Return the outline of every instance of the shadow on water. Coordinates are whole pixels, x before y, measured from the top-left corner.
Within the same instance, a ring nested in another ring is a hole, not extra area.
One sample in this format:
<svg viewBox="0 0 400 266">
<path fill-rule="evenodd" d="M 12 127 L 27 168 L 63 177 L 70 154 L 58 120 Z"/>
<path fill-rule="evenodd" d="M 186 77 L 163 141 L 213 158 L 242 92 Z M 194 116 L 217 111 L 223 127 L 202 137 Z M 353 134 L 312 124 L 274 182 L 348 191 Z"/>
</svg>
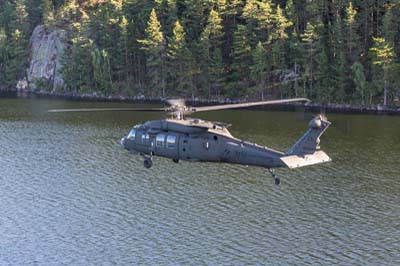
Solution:
<svg viewBox="0 0 400 266">
<path fill-rule="evenodd" d="M 400 265 L 400 244 L 397 237 L 400 233 L 400 193 L 399 167 L 400 141 L 400 121 L 398 117 L 382 116 L 327 114 L 333 124 L 321 140 L 321 147 L 333 158 L 333 162 L 313 167 L 277 171 L 284 183 L 278 188 L 264 169 L 223 164 L 173 163 L 166 159 L 156 157 L 153 168 L 144 170 L 141 158 L 130 155 L 119 147 L 118 141 L 135 124 L 161 117 L 155 113 L 48 114 L 46 109 L 61 108 L 133 106 L 131 103 L 79 102 L 57 100 L 3 97 L 0 101 L 0 170 L 0 225 L 0 256 L 3 263 L 17 265 L 282 265 Z M 232 123 L 230 130 L 233 136 L 285 151 L 306 131 L 308 122 L 303 115 L 291 112 L 251 110 L 226 110 L 195 115 L 201 118 Z"/>
</svg>

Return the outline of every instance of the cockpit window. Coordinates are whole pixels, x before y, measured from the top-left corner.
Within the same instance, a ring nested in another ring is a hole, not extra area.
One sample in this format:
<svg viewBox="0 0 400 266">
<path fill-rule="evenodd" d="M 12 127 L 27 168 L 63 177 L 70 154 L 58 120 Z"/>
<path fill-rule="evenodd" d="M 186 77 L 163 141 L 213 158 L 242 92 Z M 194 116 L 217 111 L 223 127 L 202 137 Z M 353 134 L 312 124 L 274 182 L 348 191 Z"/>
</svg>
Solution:
<svg viewBox="0 0 400 266">
<path fill-rule="evenodd" d="M 147 143 L 149 141 L 150 137 L 148 133 L 143 133 L 142 136 L 142 143 Z"/>
<path fill-rule="evenodd" d="M 159 147 L 164 147 L 165 139 L 165 134 L 158 134 L 156 137 L 156 146 Z"/>
<path fill-rule="evenodd" d="M 129 133 L 127 137 L 129 139 L 135 139 L 136 135 L 136 129 L 133 128 Z"/>
<path fill-rule="evenodd" d="M 174 147 L 175 149 L 176 143 L 176 136 L 172 135 L 168 135 L 167 138 L 167 148 L 173 149 Z"/>
</svg>

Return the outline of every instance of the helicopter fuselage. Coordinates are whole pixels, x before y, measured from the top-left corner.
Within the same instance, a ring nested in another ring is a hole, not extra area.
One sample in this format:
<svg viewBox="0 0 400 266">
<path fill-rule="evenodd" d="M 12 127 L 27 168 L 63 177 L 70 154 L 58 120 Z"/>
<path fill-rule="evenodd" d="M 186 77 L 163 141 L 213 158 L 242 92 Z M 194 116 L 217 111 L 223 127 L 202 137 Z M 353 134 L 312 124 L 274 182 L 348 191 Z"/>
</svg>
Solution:
<svg viewBox="0 0 400 266">
<path fill-rule="evenodd" d="M 149 121 L 144 124 L 138 125 L 133 128 L 127 136 L 121 139 L 121 145 L 132 153 L 140 154 L 144 156 L 159 156 L 173 159 L 176 163 L 180 160 L 200 162 L 220 162 L 259 166 L 267 168 L 274 168 L 286 166 L 280 159 L 284 153 L 262 146 L 235 138 L 227 131 L 226 124 L 204 121 L 197 119 L 179 120 L 173 119 Z"/>
<path fill-rule="evenodd" d="M 223 123 L 205 121 L 198 119 L 184 119 L 186 115 L 199 112 L 252 107 L 256 106 L 304 101 L 309 102 L 308 98 L 295 98 L 291 99 L 274 100 L 196 107 L 187 106 L 182 99 L 173 99 L 167 100 L 170 106 L 165 108 L 94 108 L 72 109 L 55 109 L 47 111 L 52 113 L 67 112 L 86 112 L 125 111 L 154 112 L 166 111 L 171 115 L 171 119 L 149 121 L 133 127 L 129 134 L 121 139 L 121 145 L 132 153 L 141 155 L 144 159 L 144 167 L 151 168 L 153 155 L 172 159 L 176 163 L 181 160 L 201 162 L 220 162 L 258 166 L 267 168 L 275 179 L 275 183 L 279 185 L 280 179 L 276 177 L 273 169 L 280 167 L 295 168 L 327 162 L 331 160 L 327 154 L 319 149 L 320 137 L 331 124 L 324 115 L 319 115 L 310 121 L 309 128 L 301 138 L 285 153 L 252 143 L 240 140 L 232 136 L 227 129 L 228 125 Z"/>
</svg>

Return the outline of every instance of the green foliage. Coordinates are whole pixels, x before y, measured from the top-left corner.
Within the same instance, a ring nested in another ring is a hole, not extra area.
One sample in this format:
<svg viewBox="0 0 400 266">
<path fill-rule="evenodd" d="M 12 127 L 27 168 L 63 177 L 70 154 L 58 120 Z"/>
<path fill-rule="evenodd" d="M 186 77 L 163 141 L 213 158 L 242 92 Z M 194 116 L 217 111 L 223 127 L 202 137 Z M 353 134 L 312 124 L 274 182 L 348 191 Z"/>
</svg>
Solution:
<svg viewBox="0 0 400 266">
<path fill-rule="evenodd" d="M 248 96 L 255 98 L 302 95 L 323 101 L 339 101 L 380 102 L 383 97 L 385 104 L 390 104 L 391 95 L 398 93 L 399 84 L 400 36 L 400 6 L 396 1 L 356 0 L 348 1 L 284 0 L 174 0 L 134 1 L 118 0 L 105 1 L 91 0 L 17 0 L 13 1 L 0 1 L 0 87 L 14 87 L 18 79 L 24 78 L 28 58 L 29 38 L 35 26 L 41 23 L 50 31 L 54 27 L 61 27 L 68 30 L 71 40 L 63 59 L 64 67 L 61 71 L 66 81 L 66 90 L 73 92 L 95 92 L 105 95 L 119 93 L 133 95 L 142 94 L 155 97 L 182 96 L 219 98 Z"/>
<path fill-rule="evenodd" d="M 367 81 L 365 77 L 363 65 L 359 62 L 358 61 L 354 63 L 351 68 L 353 76 L 353 81 L 355 85 L 356 90 L 360 93 L 361 99 L 361 104 L 365 104 L 365 94 L 367 86 Z"/>
<path fill-rule="evenodd" d="M 147 57 L 146 62 L 148 83 L 149 89 L 154 93 L 155 91 L 159 95 L 165 96 L 165 71 L 164 67 L 165 51 L 165 41 L 164 36 L 161 30 L 161 25 L 157 17 L 154 7 L 151 12 L 145 33 L 146 38 L 138 41 L 142 46 L 142 48 L 145 52 Z"/>
<path fill-rule="evenodd" d="M 387 105 L 390 82 L 392 82 L 395 74 L 393 72 L 396 68 L 394 62 L 395 56 L 393 48 L 384 38 L 379 37 L 373 38 L 374 44 L 370 49 L 372 60 L 372 64 L 378 66 L 376 73 L 376 80 L 381 80 L 383 77 L 384 89 L 383 87 L 384 99 L 384 105 Z"/>
<path fill-rule="evenodd" d="M 249 77 L 249 67 L 251 64 L 251 49 L 248 38 L 246 33 L 247 29 L 244 25 L 238 25 L 238 27 L 234 34 L 233 41 L 233 47 L 231 56 L 233 60 L 231 67 L 232 71 L 232 75 L 231 79 L 234 84 L 234 88 L 239 91 L 248 87 Z"/>
<path fill-rule="evenodd" d="M 187 46 L 186 39 L 186 35 L 182 26 L 179 21 L 176 21 L 173 31 L 173 38 L 169 41 L 167 54 L 168 62 L 169 76 L 168 89 L 173 93 L 177 93 L 177 95 L 184 95 L 186 96 L 190 93 L 191 95 L 194 89 L 192 84 L 193 74 L 193 59 L 190 51 Z"/>
<path fill-rule="evenodd" d="M 270 74 L 270 66 L 269 61 L 268 54 L 261 42 L 258 42 L 257 47 L 253 50 L 252 55 L 253 64 L 250 67 L 250 73 L 251 79 L 254 85 L 254 90 L 259 93 L 262 99 L 264 99 L 266 91 L 267 84 Z"/>
<path fill-rule="evenodd" d="M 222 20 L 218 12 L 213 9 L 211 9 L 207 23 L 207 24 L 202 33 L 200 39 L 200 45 L 202 53 L 201 72 L 202 70 L 201 77 L 202 85 L 206 87 L 207 91 L 208 97 L 211 97 L 213 93 L 220 94 L 224 79 L 223 75 L 224 71 L 224 67 L 221 48 L 222 43 L 224 34 L 223 33 Z"/>
</svg>

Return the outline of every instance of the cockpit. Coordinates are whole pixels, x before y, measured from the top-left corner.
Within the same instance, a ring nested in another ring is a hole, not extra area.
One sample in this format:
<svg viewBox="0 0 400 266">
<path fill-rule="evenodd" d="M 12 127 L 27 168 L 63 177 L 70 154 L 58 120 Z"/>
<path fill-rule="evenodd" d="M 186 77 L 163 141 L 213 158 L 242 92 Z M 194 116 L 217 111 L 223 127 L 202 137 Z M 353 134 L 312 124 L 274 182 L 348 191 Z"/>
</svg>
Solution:
<svg viewBox="0 0 400 266">
<path fill-rule="evenodd" d="M 136 128 L 132 128 L 128 135 L 127 134 L 127 139 L 134 140 L 136 136 Z"/>
<path fill-rule="evenodd" d="M 126 138 L 130 140 L 135 140 L 137 133 L 137 129 L 143 126 L 142 124 L 137 124 L 139 125 L 136 125 L 131 129 Z"/>
</svg>

